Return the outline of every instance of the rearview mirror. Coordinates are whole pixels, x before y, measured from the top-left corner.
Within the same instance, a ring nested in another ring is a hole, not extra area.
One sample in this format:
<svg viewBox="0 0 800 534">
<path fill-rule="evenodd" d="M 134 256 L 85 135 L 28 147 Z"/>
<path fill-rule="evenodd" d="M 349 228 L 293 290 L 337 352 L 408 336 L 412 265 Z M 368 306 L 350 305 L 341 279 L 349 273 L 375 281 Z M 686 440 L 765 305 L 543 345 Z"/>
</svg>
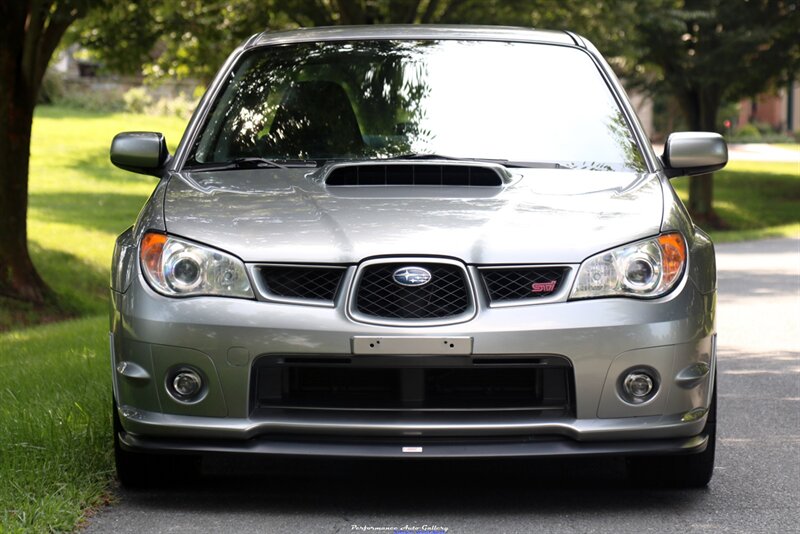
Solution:
<svg viewBox="0 0 800 534">
<path fill-rule="evenodd" d="M 166 163 L 169 157 L 165 139 L 162 133 L 148 132 L 126 132 L 115 135 L 111 145 L 110 154 L 111 162 L 118 167 L 133 172 L 161 177 Z"/>
<path fill-rule="evenodd" d="M 728 154 L 727 145 L 722 136 L 716 133 L 704 132 L 678 132 L 670 135 L 667 140 L 662 158 L 666 175 L 670 178 L 678 176 L 705 174 L 722 169 L 728 161 Z"/>
</svg>

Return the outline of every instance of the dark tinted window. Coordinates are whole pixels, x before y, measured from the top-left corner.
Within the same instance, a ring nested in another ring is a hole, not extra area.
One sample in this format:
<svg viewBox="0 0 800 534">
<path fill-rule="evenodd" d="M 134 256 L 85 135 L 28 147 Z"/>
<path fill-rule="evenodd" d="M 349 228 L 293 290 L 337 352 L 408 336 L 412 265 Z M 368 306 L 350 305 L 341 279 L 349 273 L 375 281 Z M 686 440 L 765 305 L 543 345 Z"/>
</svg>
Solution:
<svg viewBox="0 0 800 534">
<path fill-rule="evenodd" d="M 266 47 L 249 52 L 238 64 L 214 106 L 190 158 L 190 162 L 213 162 L 253 156 L 275 159 L 352 159 L 385 158 L 411 153 L 430 153 L 455 157 L 497 159 L 524 162 L 556 163 L 564 167 L 606 170 L 644 170 L 645 165 L 625 119 L 592 59 L 582 50 L 551 45 L 478 41 L 362 41 L 313 43 Z"/>
</svg>

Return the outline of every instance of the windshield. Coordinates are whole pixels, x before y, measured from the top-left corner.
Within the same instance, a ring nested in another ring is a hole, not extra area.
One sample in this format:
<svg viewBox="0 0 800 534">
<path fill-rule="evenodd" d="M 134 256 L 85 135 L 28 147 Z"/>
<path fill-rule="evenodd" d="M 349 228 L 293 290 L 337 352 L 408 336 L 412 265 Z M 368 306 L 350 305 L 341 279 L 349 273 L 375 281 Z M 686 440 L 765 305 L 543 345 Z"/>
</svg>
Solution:
<svg viewBox="0 0 800 534">
<path fill-rule="evenodd" d="M 305 43 L 258 48 L 243 56 L 219 94 L 189 156 L 188 165 L 225 162 L 246 158 L 261 158 L 272 161 L 311 160 L 353 160 L 435 156 L 584 169 L 630 171 L 645 171 L 645 164 L 628 125 L 596 65 L 585 52 L 573 48 L 542 44 L 446 40 L 438 41 L 374 41 Z"/>
</svg>

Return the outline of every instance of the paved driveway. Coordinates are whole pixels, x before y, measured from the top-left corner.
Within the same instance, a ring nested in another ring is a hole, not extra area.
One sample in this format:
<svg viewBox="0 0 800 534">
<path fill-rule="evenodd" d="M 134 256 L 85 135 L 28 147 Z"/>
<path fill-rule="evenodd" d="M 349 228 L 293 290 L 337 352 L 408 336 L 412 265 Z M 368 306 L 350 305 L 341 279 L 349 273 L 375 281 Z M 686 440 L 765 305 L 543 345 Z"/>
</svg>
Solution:
<svg viewBox="0 0 800 534">
<path fill-rule="evenodd" d="M 240 533 L 381 532 L 382 527 L 446 528 L 455 533 L 644 532 L 800 532 L 800 239 L 781 239 L 719 246 L 719 441 L 716 474 L 708 490 L 686 491 L 634 489 L 625 484 L 621 463 L 615 460 L 570 462 L 442 462 L 424 463 L 316 461 L 287 464 L 211 464 L 208 475 L 199 485 L 147 493 L 118 492 L 119 503 L 101 511 L 88 525 L 87 532 L 143 533 L 148 532 L 233 532 Z"/>
</svg>

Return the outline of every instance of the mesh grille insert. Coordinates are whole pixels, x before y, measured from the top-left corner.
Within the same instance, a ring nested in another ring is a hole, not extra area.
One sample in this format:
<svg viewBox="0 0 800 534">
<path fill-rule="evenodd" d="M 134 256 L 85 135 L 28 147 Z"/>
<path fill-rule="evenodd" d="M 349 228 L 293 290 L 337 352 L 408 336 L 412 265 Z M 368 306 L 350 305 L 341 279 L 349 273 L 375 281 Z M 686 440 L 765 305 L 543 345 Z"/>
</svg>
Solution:
<svg viewBox="0 0 800 534">
<path fill-rule="evenodd" d="M 551 295 L 557 291 L 561 284 L 567 271 L 566 267 L 518 267 L 520 268 L 482 269 L 481 272 L 492 302 L 521 300 L 542 298 Z"/>
<path fill-rule="evenodd" d="M 340 268 L 310 267 L 296 266 L 261 266 L 259 271 L 263 284 L 269 293 L 279 297 L 318 300 L 333 301 L 335 297 L 346 269 Z"/>
<path fill-rule="evenodd" d="M 422 267 L 431 273 L 431 281 L 424 285 L 411 287 L 398 284 L 393 277 L 396 270 L 409 266 L 409 264 L 394 263 L 373 265 L 364 268 L 357 291 L 356 304 L 357 310 L 364 314 L 377 317 L 401 319 L 425 319 L 451 317 L 466 312 L 469 306 L 468 288 L 463 270 L 456 265 L 429 263 L 413 263 L 414 267 Z"/>
</svg>

